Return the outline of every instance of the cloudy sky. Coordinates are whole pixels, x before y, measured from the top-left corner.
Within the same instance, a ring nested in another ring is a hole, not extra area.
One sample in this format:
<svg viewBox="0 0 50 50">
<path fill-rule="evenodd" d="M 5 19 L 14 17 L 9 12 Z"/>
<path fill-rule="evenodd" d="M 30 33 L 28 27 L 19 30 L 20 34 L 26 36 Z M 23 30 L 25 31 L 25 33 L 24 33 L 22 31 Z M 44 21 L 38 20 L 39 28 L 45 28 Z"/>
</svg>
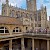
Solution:
<svg viewBox="0 0 50 50">
<path fill-rule="evenodd" d="M 47 15 L 50 16 L 50 0 L 37 0 L 37 9 L 41 9 L 40 8 L 42 4 L 47 7 Z M 9 0 L 9 4 L 13 5 L 14 6 L 21 7 L 19 8 L 24 8 L 25 9 L 27 5 L 26 4 L 26 0 Z M 1 15 L 1 10 L 2 6 L 1 8 L 2 3 L 5 3 L 5 0 L 0 0 L 0 13 Z"/>
</svg>

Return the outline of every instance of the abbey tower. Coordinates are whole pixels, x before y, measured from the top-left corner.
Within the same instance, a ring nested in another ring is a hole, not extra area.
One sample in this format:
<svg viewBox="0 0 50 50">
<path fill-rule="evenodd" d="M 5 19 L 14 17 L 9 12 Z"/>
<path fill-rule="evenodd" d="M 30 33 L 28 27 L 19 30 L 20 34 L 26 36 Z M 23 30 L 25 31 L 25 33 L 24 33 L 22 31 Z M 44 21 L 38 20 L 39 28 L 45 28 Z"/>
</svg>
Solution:
<svg viewBox="0 0 50 50">
<path fill-rule="evenodd" d="M 9 16 L 9 0 L 6 0 L 6 3 L 4 4 L 2 4 L 2 15 L 5 16 Z"/>
<path fill-rule="evenodd" d="M 9 1 L 7 0 L 6 0 L 6 4 L 9 5 Z"/>
</svg>

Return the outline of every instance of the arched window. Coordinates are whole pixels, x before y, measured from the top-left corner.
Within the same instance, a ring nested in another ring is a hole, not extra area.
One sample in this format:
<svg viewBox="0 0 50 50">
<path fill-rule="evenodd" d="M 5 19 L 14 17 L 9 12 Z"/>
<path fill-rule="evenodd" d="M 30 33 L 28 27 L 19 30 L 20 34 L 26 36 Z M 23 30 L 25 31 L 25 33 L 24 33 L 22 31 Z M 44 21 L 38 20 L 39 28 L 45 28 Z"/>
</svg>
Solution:
<svg viewBox="0 0 50 50">
<path fill-rule="evenodd" d="M 8 29 L 5 27 L 0 27 L 0 33 L 9 33 Z"/>
<path fill-rule="evenodd" d="M 15 27 L 17 28 L 14 28 L 13 33 L 21 32 L 21 29 L 19 27 Z"/>
</svg>

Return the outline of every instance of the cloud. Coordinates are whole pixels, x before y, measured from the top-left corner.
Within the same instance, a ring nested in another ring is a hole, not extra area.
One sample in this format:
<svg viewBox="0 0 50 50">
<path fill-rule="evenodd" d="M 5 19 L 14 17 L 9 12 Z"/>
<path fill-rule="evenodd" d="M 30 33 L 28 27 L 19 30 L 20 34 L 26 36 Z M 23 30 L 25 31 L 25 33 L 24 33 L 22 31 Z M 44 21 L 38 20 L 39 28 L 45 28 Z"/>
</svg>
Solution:
<svg viewBox="0 0 50 50">
<path fill-rule="evenodd" d="M 0 16 L 1 14 L 1 9 L 0 11 Z"/>
<path fill-rule="evenodd" d="M 0 0 L 0 3 L 5 3 L 6 0 Z"/>
<path fill-rule="evenodd" d="M 50 3 L 50 0 L 44 0 L 44 3 Z"/>
<path fill-rule="evenodd" d="M 13 5 L 11 6 L 16 6 L 20 8 L 26 8 L 26 0 L 14 0 L 16 1 L 12 0 L 13 1 L 9 0 L 9 4 Z"/>
</svg>

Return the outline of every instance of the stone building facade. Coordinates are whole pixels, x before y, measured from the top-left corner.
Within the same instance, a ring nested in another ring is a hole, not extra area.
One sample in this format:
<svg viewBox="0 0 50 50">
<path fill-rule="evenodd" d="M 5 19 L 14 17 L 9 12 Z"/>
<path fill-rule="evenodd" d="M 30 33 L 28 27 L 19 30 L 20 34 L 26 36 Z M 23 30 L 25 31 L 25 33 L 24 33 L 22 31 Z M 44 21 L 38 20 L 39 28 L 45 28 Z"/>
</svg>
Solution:
<svg viewBox="0 0 50 50">
<path fill-rule="evenodd" d="M 42 6 L 41 5 L 41 9 L 39 10 L 37 10 L 36 6 L 37 8 L 36 4 L 36 0 L 26 0 L 27 4 L 27 10 L 22 9 L 17 7 L 12 7 L 14 6 L 9 5 L 9 1 L 7 0 L 6 3 L 7 4 L 2 4 L 2 15 L 5 16 L 9 16 L 17 18 L 20 18 L 21 21 L 23 18 L 30 18 L 32 22 L 31 23 L 32 27 L 35 29 L 40 29 L 40 28 L 44 29 L 48 26 L 46 26 L 47 22 L 46 24 L 47 20 L 47 14 L 46 7 Z"/>
<path fill-rule="evenodd" d="M 7 0 L 6 1 L 6 3 L 4 4 L 2 4 L 2 15 L 0 15 L 0 50 L 50 50 L 50 34 L 47 33 L 49 32 L 40 32 L 42 31 L 40 30 L 45 30 L 46 31 L 47 27 L 48 29 L 47 20 L 47 14 L 46 7 L 44 7 L 42 6 L 40 10 L 37 10 L 36 6 L 37 8 L 36 4 L 36 0 L 26 0 L 27 4 L 27 10 L 22 9 L 17 7 L 12 7 L 14 6 L 9 5 L 9 1 Z"/>
</svg>

